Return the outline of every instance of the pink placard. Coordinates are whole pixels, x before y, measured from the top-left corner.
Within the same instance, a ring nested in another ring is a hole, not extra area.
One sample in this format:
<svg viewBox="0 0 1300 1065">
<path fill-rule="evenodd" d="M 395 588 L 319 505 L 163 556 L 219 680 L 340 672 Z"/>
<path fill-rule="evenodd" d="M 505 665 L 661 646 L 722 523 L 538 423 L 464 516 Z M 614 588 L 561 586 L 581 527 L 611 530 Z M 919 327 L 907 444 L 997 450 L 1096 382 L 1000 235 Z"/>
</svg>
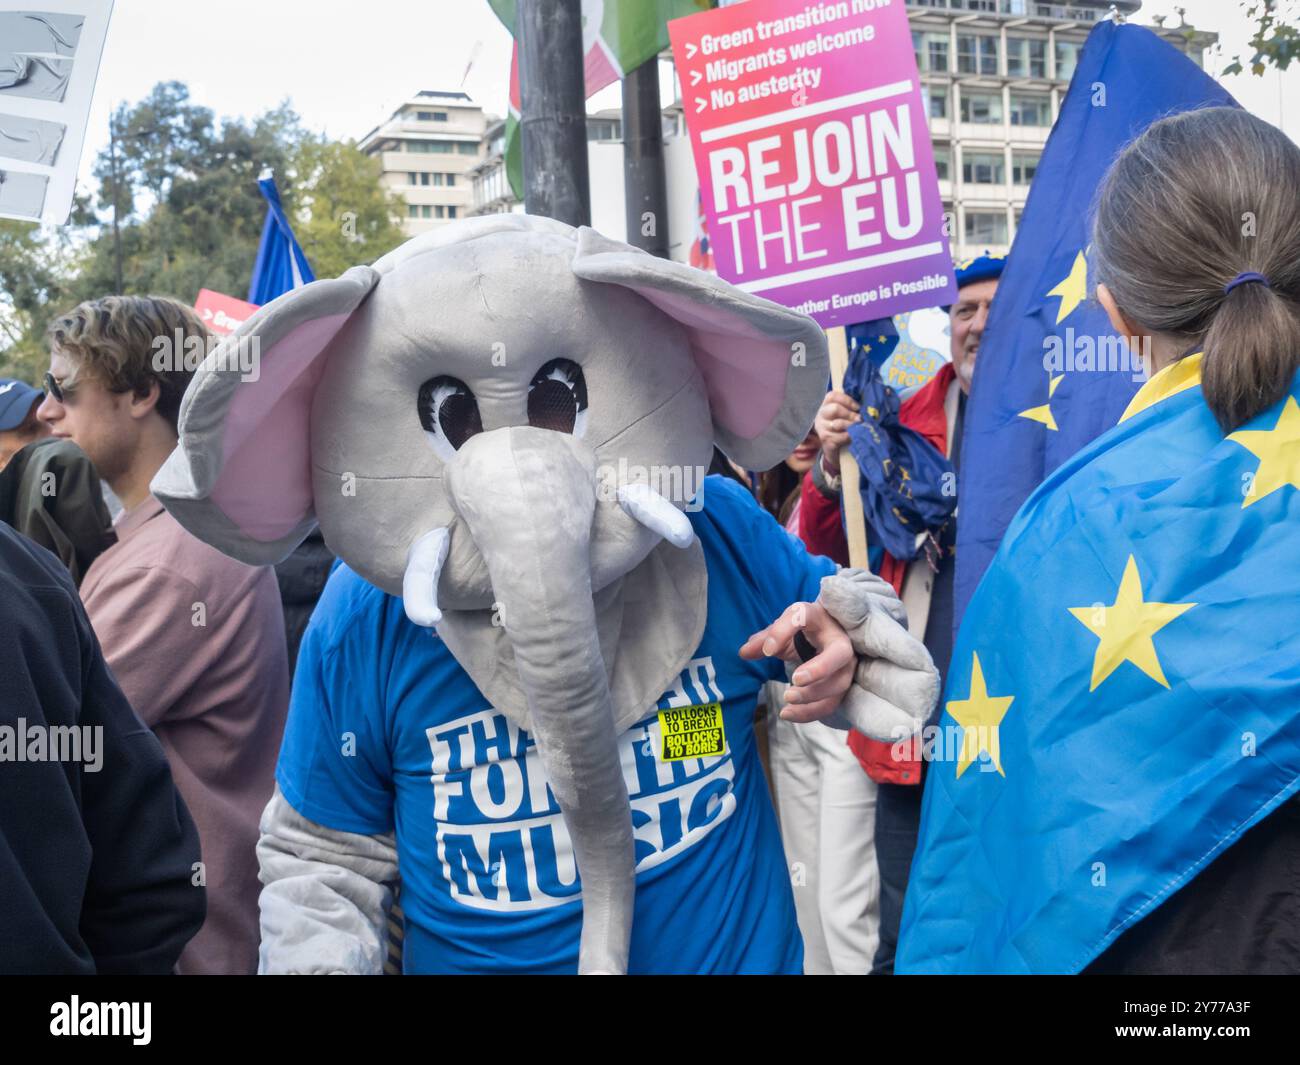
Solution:
<svg viewBox="0 0 1300 1065">
<path fill-rule="evenodd" d="M 221 336 L 229 335 L 258 309 L 256 305 L 212 290 L 200 289 L 194 307 L 200 318 L 212 333 Z"/>
<path fill-rule="evenodd" d="M 923 99 L 903 0 L 752 0 L 668 23 L 718 274 L 743 289 L 809 314 L 824 327 L 864 321 L 954 301 L 956 288 Z"/>
</svg>

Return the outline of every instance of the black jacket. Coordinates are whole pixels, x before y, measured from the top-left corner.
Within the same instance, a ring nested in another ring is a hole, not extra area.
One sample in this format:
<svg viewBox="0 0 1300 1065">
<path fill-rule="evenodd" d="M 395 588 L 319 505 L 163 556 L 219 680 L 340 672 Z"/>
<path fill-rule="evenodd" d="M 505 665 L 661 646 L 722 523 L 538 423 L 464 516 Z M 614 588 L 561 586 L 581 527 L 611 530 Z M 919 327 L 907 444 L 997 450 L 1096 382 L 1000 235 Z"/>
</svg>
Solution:
<svg viewBox="0 0 1300 1065">
<path fill-rule="evenodd" d="M 1271 812 L 1156 910 L 1124 933 L 1084 971 L 1091 974 L 1193 975 L 1300 974 L 1300 796 L 1294 796 Z"/>
<path fill-rule="evenodd" d="M 17 452 L 0 473 L 0 520 L 57 555 L 68 569 L 78 587 L 94 559 L 116 541 L 98 475 L 88 457 L 70 440 L 46 438 L 28 445 Z"/>
<path fill-rule="evenodd" d="M 286 641 L 289 658 L 290 676 L 294 672 L 300 643 L 317 601 L 322 593 L 335 559 L 318 529 L 313 531 L 291 555 L 275 567 L 281 598 L 286 630 Z"/>
<path fill-rule="evenodd" d="M 174 785 L 166 757 L 156 737 L 138 719 L 110 673 L 69 575 L 53 556 L 0 523 L 0 974 L 168 973 L 206 915 L 205 891 L 191 882 L 200 855 L 198 833 Z M 52 760 L 55 730 L 59 730 L 62 760 Z M 92 742 L 79 747 L 71 739 L 73 731 Z"/>
</svg>

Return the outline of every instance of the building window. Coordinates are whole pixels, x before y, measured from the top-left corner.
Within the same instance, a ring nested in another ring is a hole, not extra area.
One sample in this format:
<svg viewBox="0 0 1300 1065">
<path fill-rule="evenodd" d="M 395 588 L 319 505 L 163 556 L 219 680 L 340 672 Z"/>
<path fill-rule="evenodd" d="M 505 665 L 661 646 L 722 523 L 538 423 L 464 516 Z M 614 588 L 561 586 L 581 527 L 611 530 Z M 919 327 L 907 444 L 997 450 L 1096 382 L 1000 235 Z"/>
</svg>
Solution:
<svg viewBox="0 0 1300 1065">
<path fill-rule="evenodd" d="M 419 207 L 416 205 L 408 205 L 408 217 L 415 218 L 419 217 Z"/>
<path fill-rule="evenodd" d="M 1051 126 L 1051 111 L 1050 98 L 1042 94 L 1019 94 L 1011 93 L 1010 98 L 1010 124 L 1020 126 Z"/>
<path fill-rule="evenodd" d="M 1026 186 L 1030 184 L 1035 176 L 1040 157 L 1040 153 L 1025 153 L 1013 152 L 1012 165 L 1013 184 L 1020 186 Z"/>
<path fill-rule="evenodd" d="M 456 219 L 458 216 L 458 207 L 453 205 L 447 207 L 447 217 L 451 219 Z"/>
<path fill-rule="evenodd" d="M 433 112 L 427 111 L 417 111 L 416 118 L 419 121 L 433 121 Z"/>
<path fill-rule="evenodd" d="M 1007 245 L 1007 221 L 1005 212 L 981 212 L 969 211 L 965 213 L 964 228 L 964 236 L 966 244 L 981 245 Z"/>
<path fill-rule="evenodd" d="M 454 174 L 449 173 L 442 176 L 445 178 L 445 185 L 449 187 L 455 186 L 456 182 Z"/>
<path fill-rule="evenodd" d="M 1001 124 L 1003 119 L 1001 94 L 963 92 L 961 96 L 961 120 L 968 123 L 985 124 Z"/>
<path fill-rule="evenodd" d="M 946 33 L 914 31 L 912 35 L 918 68 L 923 72 L 949 73 L 949 38 Z"/>
<path fill-rule="evenodd" d="M 998 75 L 998 38 L 993 36 L 968 34 L 959 34 L 957 38 L 957 54 L 958 72 L 966 74 Z"/>
<path fill-rule="evenodd" d="M 428 205 L 422 205 L 421 210 L 421 217 L 426 218 L 430 218 L 432 215 L 432 208 Z"/>
<path fill-rule="evenodd" d="M 946 86 L 927 86 L 927 94 L 929 115 L 930 119 L 946 119 L 948 115 L 948 102 L 949 94 Z"/>
<path fill-rule="evenodd" d="M 470 155 L 478 153 L 478 145 L 474 142 L 413 141 L 407 141 L 404 145 L 405 150 L 409 152 L 428 154 L 462 154 Z"/>
<path fill-rule="evenodd" d="M 1002 154 L 970 152 L 965 152 L 963 156 L 962 173 L 962 180 L 966 183 L 988 185 L 1005 185 L 1005 166 Z"/>
<path fill-rule="evenodd" d="M 1014 77 L 1024 77 L 1047 78 L 1047 40 L 1032 38 L 1018 38 L 1009 36 L 1007 40 L 1007 75 Z"/>
<path fill-rule="evenodd" d="M 1057 40 L 1055 47 L 1056 75 L 1057 80 L 1068 80 L 1072 77 L 1075 70 L 1080 49 L 1080 42 Z"/>
<path fill-rule="evenodd" d="M 933 152 L 937 178 L 942 181 L 950 179 L 950 171 L 951 149 L 946 146 L 935 146 Z"/>
<path fill-rule="evenodd" d="M 587 123 L 587 141 L 618 141 L 621 136 L 621 122 L 614 120 L 601 120 L 589 119 Z"/>
<path fill-rule="evenodd" d="M 410 172 L 412 173 L 408 173 L 408 183 L 411 185 L 418 185 L 418 179 L 420 175 L 414 172 Z"/>
</svg>

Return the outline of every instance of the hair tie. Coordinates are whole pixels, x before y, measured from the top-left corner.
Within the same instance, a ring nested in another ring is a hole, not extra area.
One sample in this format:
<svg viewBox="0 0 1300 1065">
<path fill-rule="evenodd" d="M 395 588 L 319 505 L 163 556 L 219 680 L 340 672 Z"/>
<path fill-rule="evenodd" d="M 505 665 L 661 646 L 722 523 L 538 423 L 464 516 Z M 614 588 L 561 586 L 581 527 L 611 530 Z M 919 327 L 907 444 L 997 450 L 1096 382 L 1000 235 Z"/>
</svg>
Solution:
<svg viewBox="0 0 1300 1065">
<path fill-rule="evenodd" d="M 1240 285 L 1253 282 L 1263 283 L 1266 287 L 1271 288 L 1271 284 L 1263 274 L 1255 272 L 1242 272 L 1226 285 L 1224 289 L 1224 295 L 1228 294 L 1235 288 Z"/>
</svg>

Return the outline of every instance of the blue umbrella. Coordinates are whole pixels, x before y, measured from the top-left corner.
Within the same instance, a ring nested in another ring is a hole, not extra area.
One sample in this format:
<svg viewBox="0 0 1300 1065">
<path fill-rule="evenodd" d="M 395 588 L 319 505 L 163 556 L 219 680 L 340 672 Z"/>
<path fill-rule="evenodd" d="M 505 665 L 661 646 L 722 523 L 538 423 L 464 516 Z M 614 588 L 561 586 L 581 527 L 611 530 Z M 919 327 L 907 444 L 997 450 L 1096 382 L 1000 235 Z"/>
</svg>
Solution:
<svg viewBox="0 0 1300 1065">
<path fill-rule="evenodd" d="M 303 251 L 296 240 L 282 206 L 272 172 L 267 169 L 258 180 L 259 188 L 269 204 L 249 292 L 248 302 L 261 306 L 285 293 L 315 280 L 315 276 Z"/>
</svg>

